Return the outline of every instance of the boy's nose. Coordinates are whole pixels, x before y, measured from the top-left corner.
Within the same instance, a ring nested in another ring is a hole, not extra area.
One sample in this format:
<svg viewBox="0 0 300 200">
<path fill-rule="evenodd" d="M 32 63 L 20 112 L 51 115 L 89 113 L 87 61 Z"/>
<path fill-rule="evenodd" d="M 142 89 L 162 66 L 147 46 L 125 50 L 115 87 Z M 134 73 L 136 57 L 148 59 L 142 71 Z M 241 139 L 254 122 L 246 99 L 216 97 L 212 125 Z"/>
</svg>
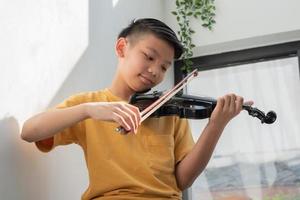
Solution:
<svg viewBox="0 0 300 200">
<path fill-rule="evenodd" d="M 154 69 L 150 67 L 148 68 L 148 72 L 152 74 L 152 76 L 156 77 L 156 73 Z"/>
</svg>

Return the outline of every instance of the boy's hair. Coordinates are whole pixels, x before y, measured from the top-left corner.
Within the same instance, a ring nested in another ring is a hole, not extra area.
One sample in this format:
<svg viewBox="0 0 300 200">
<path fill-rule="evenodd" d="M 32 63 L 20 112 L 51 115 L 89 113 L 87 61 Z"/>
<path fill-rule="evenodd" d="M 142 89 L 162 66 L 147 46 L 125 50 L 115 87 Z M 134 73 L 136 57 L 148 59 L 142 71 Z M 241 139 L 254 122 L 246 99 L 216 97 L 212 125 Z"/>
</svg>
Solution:
<svg viewBox="0 0 300 200">
<path fill-rule="evenodd" d="M 177 59 L 182 55 L 183 51 L 183 47 L 181 43 L 178 39 L 174 31 L 168 26 L 164 23 L 156 19 L 150 18 L 144 18 L 142 19 L 134 20 L 125 28 L 119 33 L 118 38 L 123 37 L 125 37 L 136 34 L 151 33 L 155 35 L 157 37 L 169 43 L 174 49 L 174 58 Z"/>
</svg>

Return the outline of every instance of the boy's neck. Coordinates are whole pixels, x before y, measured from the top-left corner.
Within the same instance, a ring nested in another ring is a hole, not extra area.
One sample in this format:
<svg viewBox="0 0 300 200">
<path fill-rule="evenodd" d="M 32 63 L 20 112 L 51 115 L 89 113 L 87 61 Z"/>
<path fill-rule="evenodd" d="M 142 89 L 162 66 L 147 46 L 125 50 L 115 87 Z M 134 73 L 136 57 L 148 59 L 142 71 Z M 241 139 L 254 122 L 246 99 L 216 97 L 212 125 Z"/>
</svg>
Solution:
<svg viewBox="0 0 300 200">
<path fill-rule="evenodd" d="M 116 96 L 120 98 L 125 101 L 129 101 L 131 94 L 132 96 L 131 92 L 130 94 L 127 92 L 125 92 L 119 89 L 122 89 L 118 87 L 115 87 L 112 85 L 108 88 L 111 93 Z"/>
<path fill-rule="evenodd" d="M 134 91 L 130 88 L 125 86 L 127 85 L 123 83 L 120 78 L 114 78 L 110 87 L 108 88 L 112 94 L 124 100 L 125 101 L 129 101 L 130 97 L 134 94 Z"/>
</svg>

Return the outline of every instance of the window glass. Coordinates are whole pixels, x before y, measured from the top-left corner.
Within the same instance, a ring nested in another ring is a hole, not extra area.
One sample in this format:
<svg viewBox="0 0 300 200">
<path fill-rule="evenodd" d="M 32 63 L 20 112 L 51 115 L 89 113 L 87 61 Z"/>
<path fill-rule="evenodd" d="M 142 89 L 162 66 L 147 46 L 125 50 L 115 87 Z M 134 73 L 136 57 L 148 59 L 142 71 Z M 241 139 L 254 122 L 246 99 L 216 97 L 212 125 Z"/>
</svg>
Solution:
<svg viewBox="0 0 300 200">
<path fill-rule="evenodd" d="M 192 95 L 216 97 L 222 96 L 228 93 L 235 93 L 244 97 L 245 100 L 252 100 L 256 103 L 252 106 L 266 112 L 273 109 L 277 114 L 277 120 L 272 124 L 261 124 L 260 120 L 249 115 L 247 111 L 243 111 L 227 125 L 219 141 L 211 159 L 206 168 L 193 184 L 192 189 L 192 199 L 196 200 L 225 199 L 231 197 L 269 200 L 294 199 L 300 199 L 300 193 L 299 189 L 300 183 L 300 91 L 298 57 L 289 58 L 243 65 L 205 71 L 200 71 L 198 77 L 189 83 L 187 89 L 187 93 Z M 196 142 L 208 120 L 190 120 L 193 136 Z"/>
</svg>

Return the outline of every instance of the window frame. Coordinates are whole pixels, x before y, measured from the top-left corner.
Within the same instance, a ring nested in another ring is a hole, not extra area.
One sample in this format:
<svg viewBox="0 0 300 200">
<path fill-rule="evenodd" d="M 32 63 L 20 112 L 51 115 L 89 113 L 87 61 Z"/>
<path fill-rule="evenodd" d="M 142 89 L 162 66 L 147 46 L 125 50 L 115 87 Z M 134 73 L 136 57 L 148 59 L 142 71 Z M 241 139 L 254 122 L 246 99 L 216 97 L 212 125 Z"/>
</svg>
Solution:
<svg viewBox="0 0 300 200">
<path fill-rule="evenodd" d="M 192 63 L 193 61 L 192 69 L 198 69 L 198 71 L 203 71 L 207 70 L 218 69 L 226 67 L 238 66 L 239 65 L 260 62 L 279 59 L 291 57 L 298 57 L 299 77 L 300 80 L 300 41 L 292 41 L 294 42 L 289 42 L 258 47 L 245 49 L 241 50 L 227 52 L 215 54 L 202 56 L 198 56 L 191 58 Z M 174 63 L 174 86 L 187 74 L 180 69 L 183 64 L 183 60 L 176 60 Z"/>
</svg>

